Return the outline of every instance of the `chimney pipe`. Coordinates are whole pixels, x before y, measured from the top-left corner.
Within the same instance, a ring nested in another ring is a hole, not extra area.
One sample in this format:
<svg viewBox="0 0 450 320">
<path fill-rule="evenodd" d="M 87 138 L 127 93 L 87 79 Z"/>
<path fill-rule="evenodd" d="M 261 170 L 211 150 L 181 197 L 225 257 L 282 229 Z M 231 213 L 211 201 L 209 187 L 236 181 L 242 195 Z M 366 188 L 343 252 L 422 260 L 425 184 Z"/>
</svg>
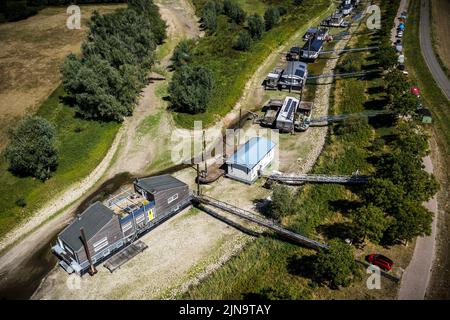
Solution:
<svg viewBox="0 0 450 320">
<path fill-rule="evenodd" d="M 84 248 L 89 262 L 89 274 L 92 276 L 97 273 L 97 271 L 92 261 L 85 234 L 84 230 L 85 229 L 81 227 L 80 230 L 81 237 Z"/>
</svg>

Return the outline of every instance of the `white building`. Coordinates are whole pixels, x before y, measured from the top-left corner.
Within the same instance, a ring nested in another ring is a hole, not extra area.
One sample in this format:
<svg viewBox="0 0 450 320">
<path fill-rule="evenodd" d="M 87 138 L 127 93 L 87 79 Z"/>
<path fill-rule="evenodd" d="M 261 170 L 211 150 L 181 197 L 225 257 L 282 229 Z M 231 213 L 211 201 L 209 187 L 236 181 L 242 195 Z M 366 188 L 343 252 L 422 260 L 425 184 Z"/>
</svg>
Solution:
<svg viewBox="0 0 450 320">
<path fill-rule="evenodd" d="M 227 172 L 226 176 L 245 183 L 252 184 L 259 177 L 263 170 L 267 168 L 272 162 L 274 158 L 275 148 L 275 144 L 273 141 L 260 137 L 253 137 L 247 141 L 244 145 L 240 146 L 236 152 L 226 161 L 227 167 Z"/>
</svg>

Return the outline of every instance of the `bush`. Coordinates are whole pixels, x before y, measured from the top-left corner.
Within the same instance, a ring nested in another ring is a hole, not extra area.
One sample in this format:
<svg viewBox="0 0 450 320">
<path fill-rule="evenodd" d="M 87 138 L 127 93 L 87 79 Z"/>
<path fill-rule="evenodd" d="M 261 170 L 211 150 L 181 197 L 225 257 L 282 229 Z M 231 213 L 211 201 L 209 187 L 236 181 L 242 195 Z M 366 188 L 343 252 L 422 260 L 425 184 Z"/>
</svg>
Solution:
<svg viewBox="0 0 450 320">
<path fill-rule="evenodd" d="M 20 198 L 18 198 L 15 202 L 15 203 L 18 207 L 22 207 L 23 208 L 27 205 L 26 200 L 22 197 Z"/>
<path fill-rule="evenodd" d="M 275 25 L 279 23 L 280 18 L 280 14 L 277 8 L 273 7 L 266 9 L 264 16 L 265 24 L 265 29 L 268 30 L 272 29 Z"/>
<path fill-rule="evenodd" d="M 9 168 L 13 173 L 26 176 L 32 176 L 42 180 L 48 179 L 56 168 L 58 159 L 57 151 L 54 145 L 55 141 L 56 131 L 53 125 L 43 118 L 35 116 L 26 118 L 20 121 L 17 127 L 10 132 L 10 142 L 5 151 L 5 156 L 9 164 Z"/>
<path fill-rule="evenodd" d="M 192 52 L 193 46 L 194 44 L 192 40 L 181 40 L 177 45 L 174 50 L 173 54 L 171 58 L 173 68 L 176 69 L 184 65 L 189 63 L 192 59 Z"/>
<path fill-rule="evenodd" d="M 280 185 L 275 187 L 272 196 L 272 200 L 268 208 L 268 215 L 272 218 L 279 220 L 284 217 L 291 215 L 296 214 L 298 210 L 298 205 L 297 201 L 296 196 L 287 186 Z"/>
<path fill-rule="evenodd" d="M 245 20 L 246 18 L 246 14 L 245 12 L 238 4 L 231 0 L 225 0 L 223 6 L 223 10 L 224 14 L 231 18 L 232 21 L 238 24 L 242 24 Z"/>
<path fill-rule="evenodd" d="M 209 34 L 213 34 L 216 31 L 217 27 L 217 16 L 219 12 L 217 3 L 214 1 L 209 1 L 202 7 L 201 14 L 202 27 L 207 30 Z"/>
<path fill-rule="evenodd" d="M 193 114 L 204 112 L 212 96 L 214 86 L 214 82 L 212 73 L 209 69 L 201 67 L 193 67 L 186 65 L 178 69 L 174 74 L 169 86 L 169 91 L 171 102 L 171 107 L 175 110 L 181 112 Z"/>
<path fill-rule="evenodd" d="M 234 48 L 237 50 L 243 51 L 247 51 L 250 50 L 252 42 L 252 39 L 250 35 L 247 31 L 243 31 L 239 32 L 235 40 Z"/>
<path fill-rule="evenodd" d="M 248 19 L 248 24 L 249 32 L 252 38 L 255 39 L 260 39 L 262 36 L 265 28 L 263 18 L 257 14 L 253 14 L 255 15 L 251 15 Z"/>
</svg>

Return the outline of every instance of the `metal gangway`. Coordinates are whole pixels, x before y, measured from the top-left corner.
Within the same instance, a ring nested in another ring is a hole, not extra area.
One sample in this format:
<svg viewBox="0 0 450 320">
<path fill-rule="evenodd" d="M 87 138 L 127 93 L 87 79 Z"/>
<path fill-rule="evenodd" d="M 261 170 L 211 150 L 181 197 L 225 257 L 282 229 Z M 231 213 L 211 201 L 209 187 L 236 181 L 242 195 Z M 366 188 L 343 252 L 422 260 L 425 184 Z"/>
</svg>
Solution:
<svg viewBox="0 0 450 320">
<path fill-rule="evenodd" d="M 349 117 L 354 117 L 369 118 L 385 114 L 390 114 L 393 112 L 385 110 L 381 110 L 379 111 L 373 111 L 357 113 L 353 113 L 336 115 L 328 115 L 315 118 L 311 119 L 311 121 L 310 126 L 319 125 L 324 124 L 322 123 L 328 124 L 330 123 L 343 121 Z"/>
<path fill-rule="evenodd" d="M 371 70 L 367 71 L 352 72 L 344 73 L 337 73 L 318 75 L 311 75 L 307 77 L 307 80 L 319 79 L 326 78 L 335 78 L 342 77 L 340 78 L 349 77 L 359 77 L 367 75 L 373 73 L 378 73 L 381 71 L 379 70 Z"/>
<path fill-rule="evenodd" d="M 317 250 L 318 249 L 327 249 L 328 245 L 324 244 L 301 235 L 292 231 L 286 229 L 282 227 L 276 223 L 268 219 L 262 217 L 254 213 L 240 208 L 230 204 L 213 198 L 208 196 L 202 195 L 193 195 L 193 200 L 203 204 L 208 205 L 222 210 L 257 224 L 265 227 L 290 240 Z"/>
<path fill-rule="evenodd" d="M 346 48 L 342 49 L 330 50 L 321 51 L 319 54 L 319 55 L 336 53 L 351 52 L 356 52 L 367 51 L 376 50 L 380 48 L 377 46 L 369 46 L 371 47 L 353 48 Z"/>
<path fill-rule="evenodd" d="M 294 175 L 286 174 L 288 175 L 278 174 L 273 174 L 266 177 L 270 180 L 288 184 L 301 184 L 306 182 L 317 183 L 322 183 L 345 184 L 356 184 L 367 183 L 370 177 L 363 175 L 359 175 L 357 171 L 354 175 L 337 175 L 315 174 L 298 174 Z"/>
</svg>

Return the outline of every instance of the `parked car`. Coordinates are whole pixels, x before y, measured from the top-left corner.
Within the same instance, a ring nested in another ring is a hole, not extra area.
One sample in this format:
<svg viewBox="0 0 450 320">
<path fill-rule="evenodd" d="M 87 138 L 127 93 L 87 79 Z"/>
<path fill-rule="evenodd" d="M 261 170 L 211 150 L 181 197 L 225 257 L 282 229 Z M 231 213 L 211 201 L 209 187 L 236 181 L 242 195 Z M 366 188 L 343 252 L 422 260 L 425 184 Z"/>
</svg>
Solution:
<svg viewBox="0 0 450 320">
<path fill-rule="evenodd" d="M 366 261 L 372 264 L 377 266 L 381 269 L 385 271 L 389 271 L 392 269 L 394 262 L 390 259 L 387 257 L 380 254 L 374 253 L 366 256 Z"/>
<path fill-rule="evenodd" d="M 396 51 L 399 53 L 401 53 L 403 51 L 403 47 L 402 44 L 397 44 L 395 47 Z"/>
<path fill-rule="evenodd" d="M 403 36 L 403 31 L 398 31 L 397 36 L 398 38 L 402 38 Z"/>
</svg>

